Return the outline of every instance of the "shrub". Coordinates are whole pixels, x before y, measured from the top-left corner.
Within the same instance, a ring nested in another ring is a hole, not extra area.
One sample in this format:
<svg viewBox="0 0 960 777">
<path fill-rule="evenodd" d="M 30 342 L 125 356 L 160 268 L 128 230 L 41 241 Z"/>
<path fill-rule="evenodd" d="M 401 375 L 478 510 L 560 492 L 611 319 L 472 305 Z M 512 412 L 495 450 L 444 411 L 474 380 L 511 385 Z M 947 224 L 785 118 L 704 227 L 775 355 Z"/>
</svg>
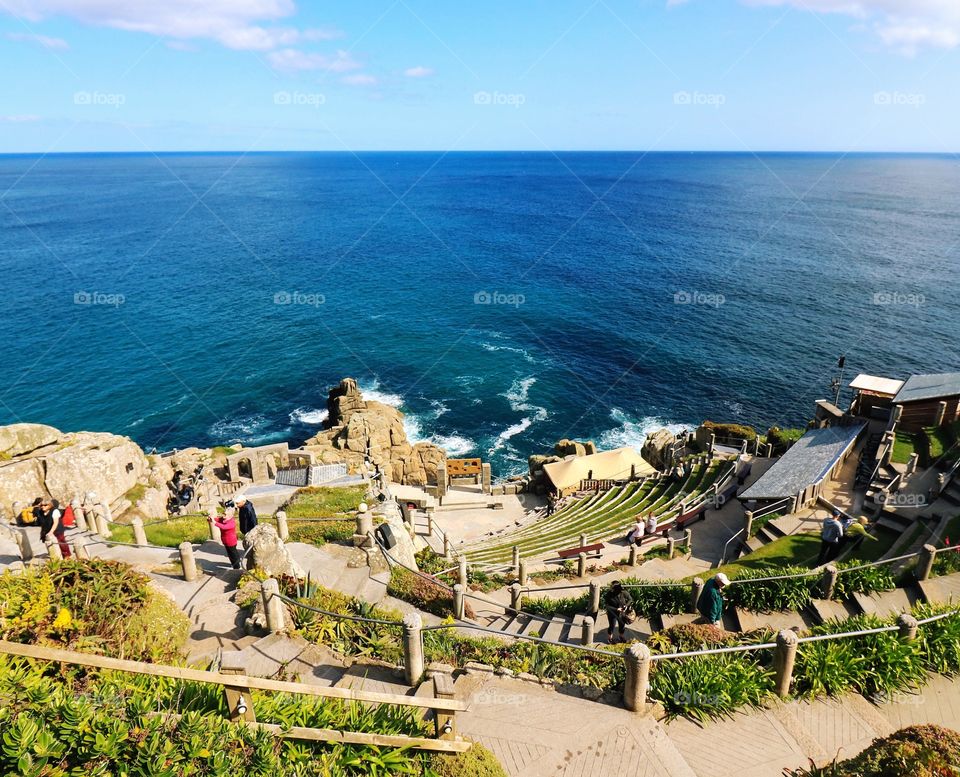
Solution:
<svg viewBox="0 0 960 777">
<path fill-rule="evenodd" d="M 552 599 L 545 597 L 524 599 L 522 606 L 524 612 L 546 617 L 563 616 L 571 617 L 586 612 L 589 606 L 589 592 L 577 597 L 556 598 Z"/>
<path fill-rule="evenodd" d="M 875 739 L 871 745 L 857 756 L 840 762 L 836 761 L 823 767 L 812 766 L 808 769 L 789 770 L 788 777 L 900 777 L 905 774 L 914 777 L 945 777 L 956 773 L 960 758 L 960 733 L 935 725 L 919 725 L 902 729 L 887 737 Z"/>
<path fill-rule="evenodd" d="M 751 523 L 751 528 L 750 537 L 754 537 L 758 535 L 760 530 L 772 521 L 782 517 L 782 513 L 778 512 L 774 512 L 754 519 Z"/>
<path fill-rule="evenodd" d="M 290 541 L 321 546 L 329 542 L 347 542 L 351 540 L 356 528 L 355 521 L 324 521 L 320 522 L 292 521 L 289 525 L 289 535 Z"/>
<path fill-rule="evenodd" d="M 722 438 L 754 441 L 757 436 L 756 430 L 751 427 L 745 425 L 729 423 L 720 423 L 709 421 L 702 422 L 701 426 L 710 430 L 718 438 Z"/>
<path fill-rule="evenodd" d="M 923 660 L 929 670 L 943 675 L 954 675 L 960 672 L 960 615 L 956 615 L 922 625 L 919 630 L 917 639 Z M 955 610 L 957 605 L 947 605 L 933 606 L 924 604 L 914 608 L 914 616 L 920 619 Z"/>
<path fill-rule="evenodd" d="M 943 576 L 955 573 L 960 571 L 960 549 L 950 551 L 942 551 L 937 553 L 932 570 L 932 575 L 937 576 Z"/>
<path fill-rule="evenodd" d="M 713 717 L 728 716 L 742 706 L 761 706 L 773 689 L 773 671 L 762 666 L 753 655 L 740 653 L 703 656 L 657 661 L 651 674 L 650 698 L 663 704 L 670 718 L 686 716 L 703 721 Z"/>
<path fill-rule="evenodd" d="M 473 744 L 470 750 L 465 753 L 455 754 L 434 754 L 430 760 L 430 766 L 438 777 L 509 777 L 492 753 L 480 744 Z"/>
<path fill-rule="evenodd" d="M 653 651 L 658 653 L 687 652 L 719 647 L 732 646 L 738 642 L 737 636 L 717 626 L 710 624 L 684 624 L 671 627 L 651 635 L 647 642 L 648 647 Z"/>
<path fill-rule="evenodd" d="M 51 643 L 74 650 L 88 650 L 111 656 L 143 660 L 167 661 L 177 657 L 187 635 L 188 621 L 165 594 L 152 588 L 147 577 L 123 563 L 99 559 L 84 560 L 68 559 L 14 574 L 7 572 L 0 576 L 0 639 L 27 643 Z"/>
<path fill-rule="evenodd" d="M 649 619 L 662 614 L 680 614 L 685 612 L 690 599 L 689 588 L 685 585 L 679 585 L 670 581 L 642 581 L 632 578 L 626 578 L 622 580 L 623 586 L 634 585 L 639 587 L 626 588 L 632 597 L 635 611 L 639 616 Z M 601 606 L 605 591 L 601 595 Z"/>
<path fill-rule="evenodd" d="M 858 566 L 860 562 L 853 560 L 837 564 L 838 574 L 833 598 L 840 600 L 848 598 L 857 593 L 868 595 L 875 592 L 893 590 L 896 586 L 896 582 L 888 566 L 877 566 L 845 571 L 850 568 Z"/>
<path fill-rule="evenodd" d="M 925 682 L 926 670 L 919 642 L 906 642 L 901 640 L 895 630 L 871 635 L 803 643 L 799 646 L 794 676 L 795 691 L 799 696 L 839 695 L 849 690 L 868 695 L 888 694 L 893 692 L 913 690 Z M 860 616 L 844 621 L 833 621 L 813 628 L 811 634 L 838 634 L 889 625 L 890 621 L 870 616 Z"/>
<path fill-rule="evenodd" d="M 802 437 L 806 432 L 807 428 L 782 428 L 775 426 L 769 429 L 766 436 L 766 442 L 772 445 L 774 455 L 782 455 L 788 448 Z"/>
<path fill-rule="evenodd" d="M 364 501 L 366 493 L 366 485 L 350 487 L 309 487 L 298 490 L 282 509 L 287 513 L 288 519 L 293 520 L 300 518 L 334 517 L 346 514 L 352 515 L 360 503 Z"/>
<path fill-rule="evenodd" d="M 402 567 L 394 566 L 391 570 L 387 590 L 390 595 L 414 605 L 419 609 L 429 612 L 442 617 L 450 615 L 453 609 L 453 601 L 451 592 L 435 581 L 424 576 L 410 571 Z M 475 614 L 469 602 L 465 602 L 465 613 L 467 618 L 474 618 Z"/>
<path fill-rule="evenodd" d="M 755 612 L 769 612 L 781 610 L 800 610 L 810 601 L 812 586 L 818 584 L 818 578 L 814 575 L 797 576 L 810 571 L 802 567 L 782 567 L 773 569 L 743 570 L 725 590 L 725 598 L 730 605 Z M 781 577 L 784 578 L 755 583 L 749 581 L 768 577 Z"/>
</svg>

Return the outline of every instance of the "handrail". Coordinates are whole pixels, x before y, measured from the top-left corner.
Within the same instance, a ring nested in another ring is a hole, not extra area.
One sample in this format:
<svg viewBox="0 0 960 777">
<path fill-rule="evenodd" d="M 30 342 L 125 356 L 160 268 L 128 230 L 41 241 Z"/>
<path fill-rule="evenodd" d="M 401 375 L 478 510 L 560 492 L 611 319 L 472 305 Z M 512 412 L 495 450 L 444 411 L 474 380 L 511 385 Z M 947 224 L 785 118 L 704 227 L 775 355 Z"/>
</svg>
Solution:
<svg viewBox="0 0 960 777">
<path fill-rule="evenodd" d="M 366 623 L 396 627 L 403 627 L 403 622 L 386 619 L 371 618 L 329 611 L 319 608 L 277 593 L 271 593 L 270 598 L 275 597 L 289 605 L 293 606 L 337 619 Z"/>
<path fill-rule="evenodd" d="M 603 649 L 570 643 L 564 643 L 524 634 L 504 634 L 504 632 L 464 621 L 456 621 L 448 624 L 440 624 L 430 627 L 426 627 L 421 631 L 426 632 L 438 631 L 453 628 L 462 628 L 475 631 L 485 632 L 501 636 L 509 636 L 516 639 L 524 639 L 532 642 L 579 650 L 586 652 L 619 658 L 623 654 Z"/>
<path fill-rule="evenodd" d="M 730 543 L 746 532 L 745 527 L 737 531 L 725 544 L 719 560 L 718 566 L 723 566 L 727 560 L 727 554 Z"/>
<path fill-rule="evenodd" d="M 769 505 L 764 506 L 761 511 L 752 513 L 755 519 L 764 517 L 778 510 L 782 507 L 793 501 L 793 497 L 786 497 Z"/>
</svg>

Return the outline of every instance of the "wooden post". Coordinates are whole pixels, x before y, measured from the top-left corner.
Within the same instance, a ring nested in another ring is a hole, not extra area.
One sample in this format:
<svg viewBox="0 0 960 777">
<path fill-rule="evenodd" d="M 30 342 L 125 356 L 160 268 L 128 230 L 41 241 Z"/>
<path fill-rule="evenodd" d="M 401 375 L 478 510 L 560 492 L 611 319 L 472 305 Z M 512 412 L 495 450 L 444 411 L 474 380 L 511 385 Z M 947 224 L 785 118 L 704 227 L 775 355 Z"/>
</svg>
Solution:
<svg viewBox="0 0 960 777">
<path fill-rule="evenodd" d="M 282 632 L 285 627 L 285 622 L 283 602 L 279 598 L 280 589 L 278 581 L 272 578 L 268 578 L 261 582 L 261 594 L 267 621 L 267 628 L 272 633 Z"/>
<path fill-rule="evenodd" d="M 527 585 L 528 574 L 527 569 L 527 560 L 522 558 L 521 558 L 519 562 L 518 569 L 518 580 L 521 585 Z"/>
<path fill-rule="evenodd" d="M 586 553 L 582 552 L 578 554 L 577 572 L 577 576 L 581 578 L 585 577 L 586 573 L 586 569 L 587 557 Z"/>
<path fill-rule="evenodd" d="M 223 689 L 229 716 L 232 721 L 242 721 L 257 722 L 253 705 L 252 696 L 248 690 L 242 687 L 224 685 Z M 221 662 L 220 673 L 228 675 L 245 675 L 245 670 L 243 658 L 240 651 L 232 650 L 221 651 Z"/>
<path fill-rule="evenodd" d="M 456 739 L 455 717 L 453 713 L 435 710 L 435 736 L 440 739 Z M 450 674 L 435 674 L 433 678 L 435 698 L 445 700 L 453 700 L 455 695 L 453 679 Z"/>
<path fill-rule="evenodd" d="M 899 629 L 899 636 L 901 640 L 908 641 L 915 641 L 919 626 L 917 619 L 910 614 L 904 613 L 899 616 L 897 622 Z"/>
<path fill-rule="evenodd" d="M 651 653 L 649 647 L 644 643 L 638 642 L 632 644 L 624 653 L 626 672 L 624 684 L 624 703 L 628 710 L 639 713 L 645 710 L 649 685 L 649 677 L 651 661 Z"/>
<path fill-rule="evenodd" d="M 196 580 L 198 575 L 197 567 L 191 543 L 185 541 L 178 546 L 179 550 L 181 563 L 183 570 L 184 580 L 190 582 Z"/>
<path fill-rule="evenodd" d="M 582 547 L 580 548 L 586 547 L 587 543 L 587 535 L 583 533 L 579 535 L 579 547 Z"/>
<path fill-rule="evenodd" d="M 744 524 L 743 528 L 744 534 L 744 542 L 752 537 L 754 515 L 752 511 L 745 511 L 744 516 Z"/>
<path fill-rule="evenodd" d="M 630 545 L 628 562 L 630 566 L 637 566 L 637 561 L 638 551 L 637 547 L 633 542 Z"/>
<path fill-rule="evenodd" d="M 424 672 L 424 655 L 422 639 L 422 620 L 419 614 L 412 611 L 403 617 L 403 637 L 404 669 L 406 683 L 412 687 L 418 684 Z"/>
<path fill-rule="evenodd" d="M 824 599 L 832 599 L 834 595 L 838 574 L 838 568 L 831 564 L 824 567 L 824 573 L 821 582 L 821 591 Z"/>
<path fill-rule="evenodd" d="M 775 689 L 778 696 L 785 698 L 789 695 L 796 655 L 799 643 L 797 633 L 789 629 L 779 631 L 776 640 L 777 646 L 775 650 L 774 661 L 774 667 L 776 675 L 775 684 Z"/>
<path fill-rule="evenodd" d="M 458 572 L 459 584 L 464 587 L 465 590 L 468 585 L 468 572 L 467 559 L 465 555 L 461 555 L 459 559 L 459 565 Z"/>
<path fill-rule="evenodd" d="M 77 558 L 81 560 L 88 560 L 90 557 L 86 542 L 82 538 L 78 537 L 73 542 L 74 553 Z"/>
<path fill-rule="evenodd" d="M 522 586 L 518 583 L 514 583 L 509 587 L 511 600 L 508 612 L 515 614 L 522 610 Z"/>
<path fill-rule="evenodd" d="M 144 528 L 142 519 L 138 517 L 134 517 L 131 521 L 135 542 L 139 546 L 145 546 L 148 544 L 146 534 Z"/>
<path fill-rule="evenodd" d="M 916 572 L 917 581 L 926 581 L 931 575 L 936 555 L 936 549 L 933 545 L 925 544 L 920 553 L 919 560 Z"/>
<path fill-rule="evenodd" d="M 520 550 L 518 545 L 514 545 L 512 549 L 512 568 L 514 572 L 519 572 Z"/>
<path fill-rule="evenodd" d="M 88 532 L 88 526 L 83 507 L 79 498 L 75 498 L 71 503 L 74 512 L 77 530 L 84 533 Z"/>
<path fill-rule="evenodd" d="M 285 542 L 289 540 L 289 527 L 286 512 L 281 510 L 276 512 L 277 529 L 278 535 L 280 540 Z"/>
<path fill-rule="evenodd" d="M 600 601 L 601 587 L 599 582 L 595 580 L 592 580 L 589 585 L 589 612 L 595 619 L 599 612 L 600 606 Z"/>
<path fill-rule="evenodd" d="M 219 543 L 221 540 L 221 533 L 219 528 L 214 524 L 213 519 L 215 515 L 212 509 L 209 515 L 208 526 L 209 535 L 211 540 Z"/>
<path fill-rule="evenodd" d="M 688 610 L 689 613 L 694 613 L 698 612 L 698 604 L 704 588 L 705 587 L 705 583 L 703 579 L 699 577 L 695 577 L 692 581 L 691 586 L 691 592 Z"/>
<path fill-rule="evenodd" d="M 449 538 L 445 533 L 443 539 L 443 555 L 446 560 L 452 560 L 452 550 Z"/>
<path fill-rule="evenodd" d="M 465 620 L 465 589 L 463 585 L 458 583 L 453 586 L 454 612 L 454 617 L 458 620 Z"/>
<path fill-rule="evenodd" d="M 692 550 L 692 529 L 686 528 L 684 532 L 682 544 L 685 552 L 690 553 Z"/>
<path fill-rule="evenodd" d="M 98 514 L 100 530 L 100 534 L 105 538 L 109 538 L 111 535 L 111 531 L 109 525 L 112 519 L 112 515 L 109 505 L 105 502 L 101 502 L 99 506 Z"/>
<path fill-rule="evenodd" d="M 585 616 L 582 622 L 582 630 L 581 643 L 585 646 L 593 645 L 596 621 L 592 616 Z"/>
<path fill-rule="evenodd" d="M 34 558 L 33 549 L 26 532 L 17 530 L 15 534 L 15 537 L 21 559 L 25 565 Z"/>
<path fill-rule="evenodd" d="M 672 560 L 675 556 L 675 539 L 671 537 L 667 537 L 667 559 Z"/>
</svg>

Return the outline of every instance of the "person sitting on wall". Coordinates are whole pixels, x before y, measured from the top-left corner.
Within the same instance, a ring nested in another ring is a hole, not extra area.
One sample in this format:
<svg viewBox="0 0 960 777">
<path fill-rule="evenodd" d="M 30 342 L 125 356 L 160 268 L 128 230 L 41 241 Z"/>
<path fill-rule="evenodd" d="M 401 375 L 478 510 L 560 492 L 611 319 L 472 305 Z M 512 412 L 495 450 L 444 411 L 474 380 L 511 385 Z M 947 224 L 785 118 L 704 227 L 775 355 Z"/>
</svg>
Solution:
<svg viewBox="0 0 960 777">
<path fill-rule="evenodd" d="M 697 604 L 698 610 L 706 622 L 712 625 L 720 625 L 722 618 L 724 602 L 723 592 L 730 582 L 727 576 L 723 573 L 719 573 L 706 583 Z"/>
<path fill-rule="evenodd" d="M 647 517 L 646 522 L 646 534 L 653 535 L 657 533 L 658 523 L 656 515 L 652 512 L 650 512 Z"/>
</svg>

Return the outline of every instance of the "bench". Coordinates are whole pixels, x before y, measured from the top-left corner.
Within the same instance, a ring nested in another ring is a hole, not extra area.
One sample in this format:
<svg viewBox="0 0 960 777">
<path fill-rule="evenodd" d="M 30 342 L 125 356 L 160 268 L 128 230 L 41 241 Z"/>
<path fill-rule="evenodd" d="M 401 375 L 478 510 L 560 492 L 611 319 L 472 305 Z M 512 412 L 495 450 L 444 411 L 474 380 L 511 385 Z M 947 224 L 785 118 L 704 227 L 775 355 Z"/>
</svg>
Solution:
<svg viewBox="0 0 960 777">
<path fill-rule="evenodd" d="M 596 543 L 594 544 L 566 549 L 558 551 L 558 556 L 564 559 L 575 558 L 581 553 L 592 554 L 590 553 L 595 553 L 599 556 L 605 545 L 602 543 Z"/>
</svg>

